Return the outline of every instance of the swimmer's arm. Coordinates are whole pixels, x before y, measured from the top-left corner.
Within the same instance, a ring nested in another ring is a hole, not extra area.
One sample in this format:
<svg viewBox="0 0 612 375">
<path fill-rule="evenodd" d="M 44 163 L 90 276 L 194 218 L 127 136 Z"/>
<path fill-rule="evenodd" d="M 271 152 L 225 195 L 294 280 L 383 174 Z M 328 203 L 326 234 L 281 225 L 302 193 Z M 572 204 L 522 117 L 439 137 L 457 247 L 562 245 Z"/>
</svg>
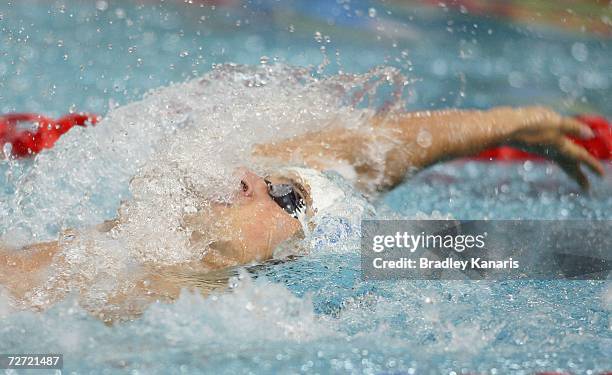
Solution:
<svg viewBox="0 0 612 375">
<path fill-rule="evenodd" d="M 390 137 L 399 141 L 386 156 L 386 177 L 390 186 L 399 183 L 410 169 L 419 170 L 440 162 L 456 158 L 472 156 L 484 150 L 502 145 L 510 145 L 542 156 L 555 162 L 584 189 L 588 188 L 588 179 L 580 169 L 580 165 L 584 164 L 597 174 L 603 175 L 602 165 L 582 147 L 571 141 L 567 136 L 575 136 L 586 138 L 593 136 L 592 131 L 585 125 L 572 118 L 562 116 L 549 109 L 542 107 L 524 107 L 520 108 L 498 107 L 487 111 L 469 110 L 452 110 L 433 112 L 407 113 L 374 119 L 374 126 L 378 131 L 379 137 Z"/>
<path fill-rule="evenodd" d="M 43 282 L 44 274 L 44 270 L 49 266 L 60 249 L 57 241 L 51 241 L 30 245 L 14 251 L 0 245 L 0 285 L 4 286 L 15 298 L 23 298 L 25 294 L 39 285 Z"/>
<path fill-rule="evenodd" d="M 4 287 L 11 297 L 18 301 L 24 300 L 29 293 L 44 283 L 48 276 L 47 271 L 52 264 L 60 266 L 64 262 L 61 255 L 61 246 L 56 240 L 27 246 L 13 251 L 0 245 L 0 287 Z M 136 277 L 133 288 L 109 296 L 106 306 L 99 306 L 90 311 L 97 317 L 107 323 L 139 316 L 148 305 L 156 301 L 168 301 L 178 297 L 182 285 L 167 275 L 182 268 L 167 266 L 169 267 L 145 268 L 140 277 Z M 56 298 L 62 298 L 60 293 Z"/>
<path fill-rule="evenodd" d="M 295 138 L 256 146 L 253 154 L 287 162 L 300 163 L 316 169 L 333 169 L 353 180 L 356 186 L 367 191 L 388 189 L 398 184 L 408 175 L 442 161 L 474 155 L 483 150 L 505 144 L 510 144 L 526 150 L 538 153 L 555 161 L 585 189 L 588 185 L 588 181 L 578 165 L 585 164 L 600 175 L 603 171 L 601 165 L 586 150 L 570 141 L 566 136 L 571 135 L 585 136 L 591 133 L 588 127 L 572 119 L 563 117 L 548 109 L 540 107 L 514 108 L 500 107 L 486 111 L 468 110 L 452 110 L 381 115 L 373 118 L 368 127 L 353 129 L 334 127 L 318 132 L 311 132 Z"/>
<path fill-rule="evenodd" d="M 45 273 L 49 266 L 54 262 L 60 266 L 64 263 L 61 255 L 61 244 L 57 241 L 46 241 L 32 244 L 15 249 L 10 249 L 0 243 L 0 285 L 6 287 L 9 292 L 16 298 L 22 298 L 25 294 L 38 286 L 44 281 Z M 101 232 L 108 232 L 117 225 L 118 221 L 116 219 L 106 221 L 94 228 Z M 73 231 L 71 230 L 64 231 L 64 237 Z"/>
</svg>

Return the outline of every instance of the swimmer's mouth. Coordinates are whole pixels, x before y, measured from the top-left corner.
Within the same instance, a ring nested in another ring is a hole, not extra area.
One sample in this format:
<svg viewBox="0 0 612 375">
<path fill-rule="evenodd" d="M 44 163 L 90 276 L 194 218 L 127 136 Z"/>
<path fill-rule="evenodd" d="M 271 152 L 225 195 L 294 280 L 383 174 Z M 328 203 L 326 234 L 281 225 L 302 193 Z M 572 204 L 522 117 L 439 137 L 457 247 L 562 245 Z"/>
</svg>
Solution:
<svg viewBox="0 0 612 375">
<path fill-rule="evenodd" d="M 270 196 L 279 206 L 293 217 L 297 219 L 299 214 L 302 213 L 306 206 L 305 201 L 294 186 L 290 184 L 272 184 L 269 180 L 265 179 L 264 180 L 268 187 L 268 193 Z"/>
</svg>

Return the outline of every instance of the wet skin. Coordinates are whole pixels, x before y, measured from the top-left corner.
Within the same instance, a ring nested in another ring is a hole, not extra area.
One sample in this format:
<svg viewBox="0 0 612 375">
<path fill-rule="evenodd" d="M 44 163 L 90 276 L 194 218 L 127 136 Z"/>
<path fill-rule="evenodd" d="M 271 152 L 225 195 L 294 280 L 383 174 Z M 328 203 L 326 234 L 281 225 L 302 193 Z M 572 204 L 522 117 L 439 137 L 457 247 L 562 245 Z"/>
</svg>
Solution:
<svg viewBox="0 0 612 375">
<path fill-rule="evenodd" d="M 300 232 L 301 228 L 300 222 L 283 210 L 268 194 L 268 187 L 263 178 L 248 170 L 243 168 L 238 171 L 241 181 L 240 190 L 235 197 L 232 203 L 227 205 L 221 204 L 213 205 L 212 216 L 220 219 L 221 224 L 216 227 L 216 236 L 224 240 L 212 243 L 209 250 L 203 260 L 208 266 L 216 268 L 220 265 L 235 265 L 267 260 L 271 258 L 275 249 L 279 244 Z M 195 218 L 186 218 L 187 223 Z"/>
</svg>

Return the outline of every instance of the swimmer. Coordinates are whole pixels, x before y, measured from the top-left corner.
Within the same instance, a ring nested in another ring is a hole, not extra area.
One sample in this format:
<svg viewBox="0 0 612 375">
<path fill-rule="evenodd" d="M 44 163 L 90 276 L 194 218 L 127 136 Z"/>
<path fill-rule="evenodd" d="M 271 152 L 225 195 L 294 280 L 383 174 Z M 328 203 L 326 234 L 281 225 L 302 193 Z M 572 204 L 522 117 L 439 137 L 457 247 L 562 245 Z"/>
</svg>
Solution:
<svg viewBox="0 0 612 375">
<path fill-rule="evenodd" d="M 321 172 L 334 170 L 359 190 L 370 195 L 391 189 L 413 173 L 440 162 L 473 155 L 483 150 L 502 145 L 511 145 L 543 156 L 555 162 L 586 191 L 590 183 L 581 168 L 583 164 L 599 176 L 603 174 L 602 165 L 583 148 L 570 140 L 567 136 L 592 137 L 591 129 L 579 122 L 542 107 L 509 108 L 499 107 L 487 111 L 467 110 L 454 110 L 408 113 L 390 113 L 374 115 L 367 126 L 355 129 L 332 125 L 321 131 L 304 133 L 296 137 L 257 145 L 252 150 L 253 159 L 267 165 L 281 165 L 276 174 L 261 176 L 246 168 L 237 169 L 240 185 L 231 202 L 211 204 L 211 212 L 190 212 L 183 217 L 183 228 L 190 233 L 190 243 L 196 247 L 206 237 L 202 231 L 203 223 L 213 221 L 224 225 L 213 225 L 216 241 L 208 244 L 201 260 L 169 266 L 142 264 L 130 287 L 116 292 L 105 301 L 107 306 L 128 305 L 127 309 L 95 311 L 104 321 L 111 321 L 119 316 L 137 316 L 152 301 L 170 301 L 177 298 L 189 274 L 206 273 L 212 275 L 230 267 L 262 262 L 272 258 L 277 247 L 297 237 L 304 236 L 309 229 L 308 222 L 332 203 L 334 188 Z M 75 237 L 82 237 L 92 233 L 110 233 L 126 219 L 120 212 L 115 220 L 108 221 L 89 231 L 67 231 L 61 234 L 59 240 L 33 244 L 16 250 L 0 245 L 0 282 L 17 306 L 44 308 L 76 291 L 66 286 L 53 297 L 37 304 L 27 303 L 49 276 L 51 267 L 57 271 L 71 266 L 65 249 Z M 87 280 L 83 279 L 78 293 L 86 293 Z"/>
</svg>

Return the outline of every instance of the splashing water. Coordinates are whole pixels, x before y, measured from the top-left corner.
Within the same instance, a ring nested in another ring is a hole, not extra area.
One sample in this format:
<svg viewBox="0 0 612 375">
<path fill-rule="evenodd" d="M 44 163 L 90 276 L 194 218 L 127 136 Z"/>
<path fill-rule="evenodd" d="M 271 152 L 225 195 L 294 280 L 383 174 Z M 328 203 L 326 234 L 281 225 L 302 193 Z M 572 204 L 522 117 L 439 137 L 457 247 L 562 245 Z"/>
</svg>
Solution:
<svg viewBox="0 0 612 375">
<path fill-rule="evenodd" d="M 364 97 L 375 95 L 380 86 L 406 80 L 394 68 L 382 67 L 363 75 L 345 75 L 314 78 L 309 71 L 278 64 L 258 67 L 223 65 L 200 78 L 151 92 L 142 100 L 111 111 L 97 127 L 86 130 L 70 132 L 56 148 L 40 155 L 28 167 L 11 160 L 7 174 L 10 187 L 15 190 L 0 214 L 9 219 L 1 228 L 5 237 L 17 244 L 57 236 L 57 229 L 66 230 L 70 226 L 85 228 L 115 216 L 118 205 L 121 219 L 108 234 L 80 228 L 82 235 L 70 235 L 62 244 L 70 269 L 61 280 L 96 280 L 96 289 L 101 293 L 123 287 L 115 280 L 132 274 L 134 264 L 151 263 L 167 265 L 201 259 L 207 248 L 189 246 L 191 232 L 183 226 L 183 215 L 209 209 L 211 201 L 228 201 L 235 192 L 240 180 L 234 173 L 239 166 L 246 166 L 264 175 L 264 170 L 251 159 L 252 145 L 294 136 L 306 131 L 316 130 L 333 123 L 357 128 L 372 113 L 372 109 L 355 109 Z M 30 302 L 37 306 L 46 304 L 52 291 L 71 289 L 54 279 L 34 294 Z M 396 90 L 384 108 L 399 104 L 400 94 Z M 104 303 L 103 295 L 94 295 L 90 300 Z M 352 227 L 358 227 L 358 220 L 353 220 Z"/>
<path fill-rule="evenodd" d="M 358 102 L 364 93 L 377 91 L 369 81 L 384 83 L 392 78 L 403 79 L 393 68 L 381 68 L 366 75 L 349 75 L 326 78 L 313 78 L 308 70 L 280 65 L 254 68 L 224 64 L 201 78 L 150 92 L 143 100 L 110 111 L 99 126 L 88 130 L 75 129 L 53 150 L 37 156 L 33 163 L 10 162 L 6 173 L 8 190 L 14 191 L 0 208 L 2 216 L 8 218 L 0 224 L 1 233 L 15 241 L 55 236 L 59 228 L 92 225 L 113 217 L 121 199 L 132 199 L 131 210 L 139 212 L 141 223 L 152 219 L 145 212 L 148 208 L 136 209 L 141 203 L 160 211 L 158 217 L 190 209 L 195 195 L 226 199 L 234 187 L 232 173 L 235 167 L 249 162 L 251 145 L 324 127 L 334 120 L 352 126 L 359 126 L 366 112 L 343 105 L 350 97 L 350 91 L 357 91 L 367 83 L 368 87 L 353 95 Z M 169 216 L 160 220 L 168 222 Z"/>
</svg>

